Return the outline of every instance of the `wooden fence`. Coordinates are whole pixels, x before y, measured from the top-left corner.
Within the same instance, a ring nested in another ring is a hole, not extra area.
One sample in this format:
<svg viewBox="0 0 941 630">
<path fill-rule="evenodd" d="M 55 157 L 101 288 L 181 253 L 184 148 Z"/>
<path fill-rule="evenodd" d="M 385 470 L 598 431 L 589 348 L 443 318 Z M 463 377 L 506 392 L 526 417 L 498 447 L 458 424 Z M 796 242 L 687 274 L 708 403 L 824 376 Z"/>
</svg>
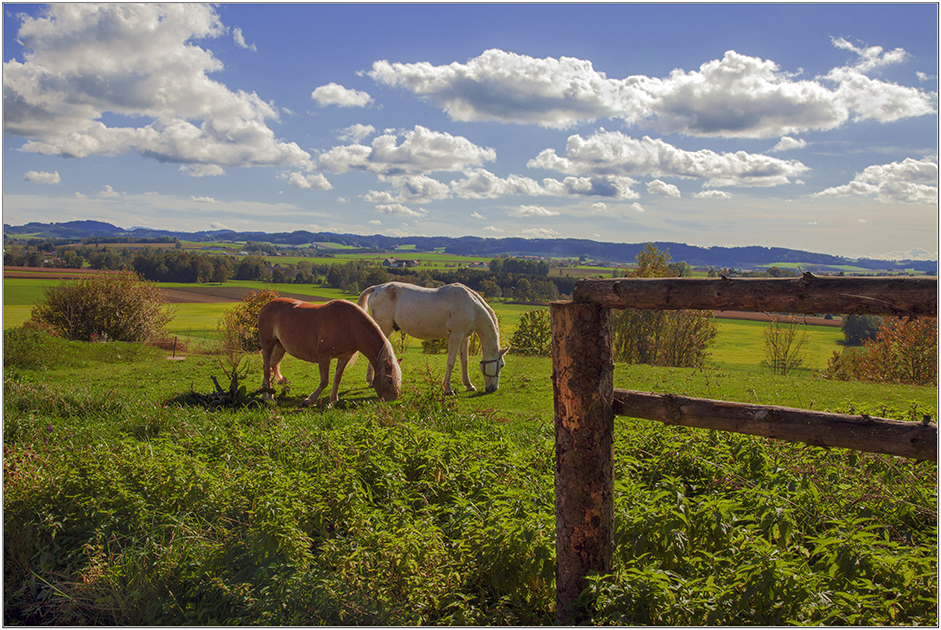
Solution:
<svg viewBox="0 0 941 630">
<path fill-rule="evenodd" d="M 806 274 L 796 279 L 687 279 L 683 278 L 580 280 L 573 289 L 573 300 L 551 303 L 556 465 L 555 484 L 557 572 L 557 622 L 567 624 L 582 622 L 584 612 L 574 606 L 590 572 L 609 573 L 612 567 L 614 522 L 613 421 L 615 415 L 644 418 L 672 424 L 743 433 L 826 447 L 839 447 L 937 461 L 937 424 L 926 417 L 922 422 L 906 422 L 866 416 L 854 416 L 613 389 L 611 308 L 741 310 L 800 314 L 831 313 L 937 317 L 937 278 L 864 278 L 820 277 Z"/>
</svg>

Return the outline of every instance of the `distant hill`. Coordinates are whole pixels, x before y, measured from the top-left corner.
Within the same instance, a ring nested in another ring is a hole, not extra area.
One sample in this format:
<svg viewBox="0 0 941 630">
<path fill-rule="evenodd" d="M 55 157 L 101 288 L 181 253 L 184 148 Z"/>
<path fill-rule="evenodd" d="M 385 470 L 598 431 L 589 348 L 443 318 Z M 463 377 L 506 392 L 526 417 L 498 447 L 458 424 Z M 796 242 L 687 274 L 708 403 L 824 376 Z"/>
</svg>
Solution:
<svg viewBox="0 0 941 630">
<path fill-rule="evenodd" d="M 459 237 L 397 237 L 301 231 L 274 233 L 222 230 L 195 232 L 180 232 L 138 227 L 127 230 L 108 223 L 96 221 L 72 221 L 60 223 L 30 223 L 19 226 L 3 225 L 4 238 L 20 237 L 78 239 L 98 236 L 140 238 L 174 237 L 186 241 L 254 241 L 286 246 L 305 246 L 312 243 L 334 243 L 356 248 L 389 251 L 408 244 L 418 251 L 442 250 L 449 254 L 491 257 L 504 254 L 514 256 L 545 256 L 591 260 L 616 264 L 633 262 L 645 243 L 621 243 L 601 242 L 583 239 L 542 239 Z M 839 256 L 790 249 L 755 246 L 739 247 L 700 247 L 681 243 L 655 242 L 657 249 L 669 252 L 673 261 L 684 261 L 691 265 L 721 268 L 750 269 L 784 263 L 795 263 L 827 270 L 850 266 L 871 270 L 910 269 L 933 275 L 937 275 L 937 261 L 849 259 Z"/>
</svg>

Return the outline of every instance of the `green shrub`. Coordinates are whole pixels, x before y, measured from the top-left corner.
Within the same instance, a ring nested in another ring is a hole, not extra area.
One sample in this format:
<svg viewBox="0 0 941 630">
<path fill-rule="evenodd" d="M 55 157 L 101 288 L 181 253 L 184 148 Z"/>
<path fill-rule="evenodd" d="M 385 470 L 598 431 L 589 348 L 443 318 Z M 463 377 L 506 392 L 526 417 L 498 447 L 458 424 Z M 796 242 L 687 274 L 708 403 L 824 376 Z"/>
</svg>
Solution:
<svg viewBox="0 0 941 630">
<path fill-rule="evenodd" d="M 547 309 L 534 309 L 521 314 L 519 326 L 512 336 L 510 342 L 513 354 L 529 356 L 551 356 L 552 340 L 550 314 Z"/>
<path fill-rule="evenodd" d="M 33 307 L 31 318 L 37 322 L 50 326 L 66 339 L 84 341 L 99 339 L 109 341 L 146 342 L 161 334 L 172 316 L 157 284 L 141 280 L 132 270 L 116 273 L 97 273 L 45 289 L 45 302 Z"/>
<path fill-rule="evenodd" d="M 258 291 L 251 291 L 241 302 L 232 309 L 224 314 L 219 323 L 219 329 L 222 334 L 224 351 L 230 355 L 237 355 L 243 352 L 257 352 L 261 350 L 258 326 L 258 315 L 262 307 L 275 298 L 279 297 L 279 291 L 272 289 L 263 289 Z"/>
<path fill-rule="evenodd" d="M 861 350 L 847 348 L 841 353 L 834 352 L 828 363 L 825 374 L 828 378 L 840 380 L 861 380 L 875 382 L 921 385 L 937 385 L 937 371 L 938 335 L 936 318 L 922 318 L 910 321 L 889 317 L 881 321 L 875 339 L 865 341 Z"/>
<path fill-rule="evenodd" d="M 844 343 L 848 346 L 861 346 L 865 341 L 875 339 L 883 318 L 878 316 L 864 315 L 863 316 L 852 314 L 843 319 L 841 328 L 844 334 Z"/>
</svg>

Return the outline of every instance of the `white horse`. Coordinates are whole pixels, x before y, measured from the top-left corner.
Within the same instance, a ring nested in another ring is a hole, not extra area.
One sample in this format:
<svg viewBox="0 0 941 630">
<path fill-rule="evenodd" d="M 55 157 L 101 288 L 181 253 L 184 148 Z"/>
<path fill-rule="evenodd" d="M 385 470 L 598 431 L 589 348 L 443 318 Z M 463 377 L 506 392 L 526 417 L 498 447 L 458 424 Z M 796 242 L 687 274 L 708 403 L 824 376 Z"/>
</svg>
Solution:
<svg viewBox="0 0 941 630">
<path fill-rule="evenodd" d="M 470 337 L 475 331 L 480 338 L 482 353 L 480 364 L 486 392 L 491 393 L 498 389 L 500 373 L 505 363 L 503 356 L 510 348 L 500 348 L 498 320 L 493 310 L 480 295 L 462 284 L 456 283 L 433 289 L 397 282 L 391 282 L 366 288 L 357 301 L 373 318 L 387 337 L 396 329 L 418 339 L 448 339 L 448 359 L 443 385 L 446 394 L 453 395 L 450 380 L 458 350 L 460 350 L 463 383 L 468 391 L 476 391 L 468 375 L 468 346 Z"/>
</svg>

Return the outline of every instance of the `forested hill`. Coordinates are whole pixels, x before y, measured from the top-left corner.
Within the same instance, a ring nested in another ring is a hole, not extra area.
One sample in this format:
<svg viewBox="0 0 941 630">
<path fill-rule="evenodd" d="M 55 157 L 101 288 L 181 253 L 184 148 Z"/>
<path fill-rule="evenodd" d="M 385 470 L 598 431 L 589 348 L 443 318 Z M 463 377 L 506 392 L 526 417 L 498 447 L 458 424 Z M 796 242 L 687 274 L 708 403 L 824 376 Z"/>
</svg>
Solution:
<svg viewBox="0 0 941 630">
<path fill-rule="evenodd" d="M 180 232 L 139 228 L 128 230 L 100 221 L 74 221 L 61 223 L 30 223 L 19 226 L 3 225 L 4 237 L 28 236 L 36 238 L 76 239 L 96 237 L 161 238 L 176 238 L 186 241 L 256 241 L 296 247 L 314 243 L 334 243 L 357 248 L 390 251 L 403 246 L 413 246 L 416 251 L 442 250 L 449 254 L 491 257 L 503 254 L 514 256 L 549 256 L 559 258 L 579 258 L 612 263 L 632 263 L 645 243 L 621 243 L 601 242 L 583 239 L 542 239 L 459 237 L 397 237 L 296 231 L 288 233 L 240 232 L 228 230 L 193 232 Z M 890 261 L 865 259 L 853 260 L 838 256 L 784 248 L 771 248 L 758 246 L 738 247 L 701 247 L 680 243 L 654 242 L 660 251 L 668 251 L 674 261 L 684 261 L 691 265 L 748 269 L 775 263 L 801 263 L 806 265 L 829 266 L 851 265 L 873 269 L 912 269 L 932 274 L 937 274 L 937 261 Z"/>
</svg>

